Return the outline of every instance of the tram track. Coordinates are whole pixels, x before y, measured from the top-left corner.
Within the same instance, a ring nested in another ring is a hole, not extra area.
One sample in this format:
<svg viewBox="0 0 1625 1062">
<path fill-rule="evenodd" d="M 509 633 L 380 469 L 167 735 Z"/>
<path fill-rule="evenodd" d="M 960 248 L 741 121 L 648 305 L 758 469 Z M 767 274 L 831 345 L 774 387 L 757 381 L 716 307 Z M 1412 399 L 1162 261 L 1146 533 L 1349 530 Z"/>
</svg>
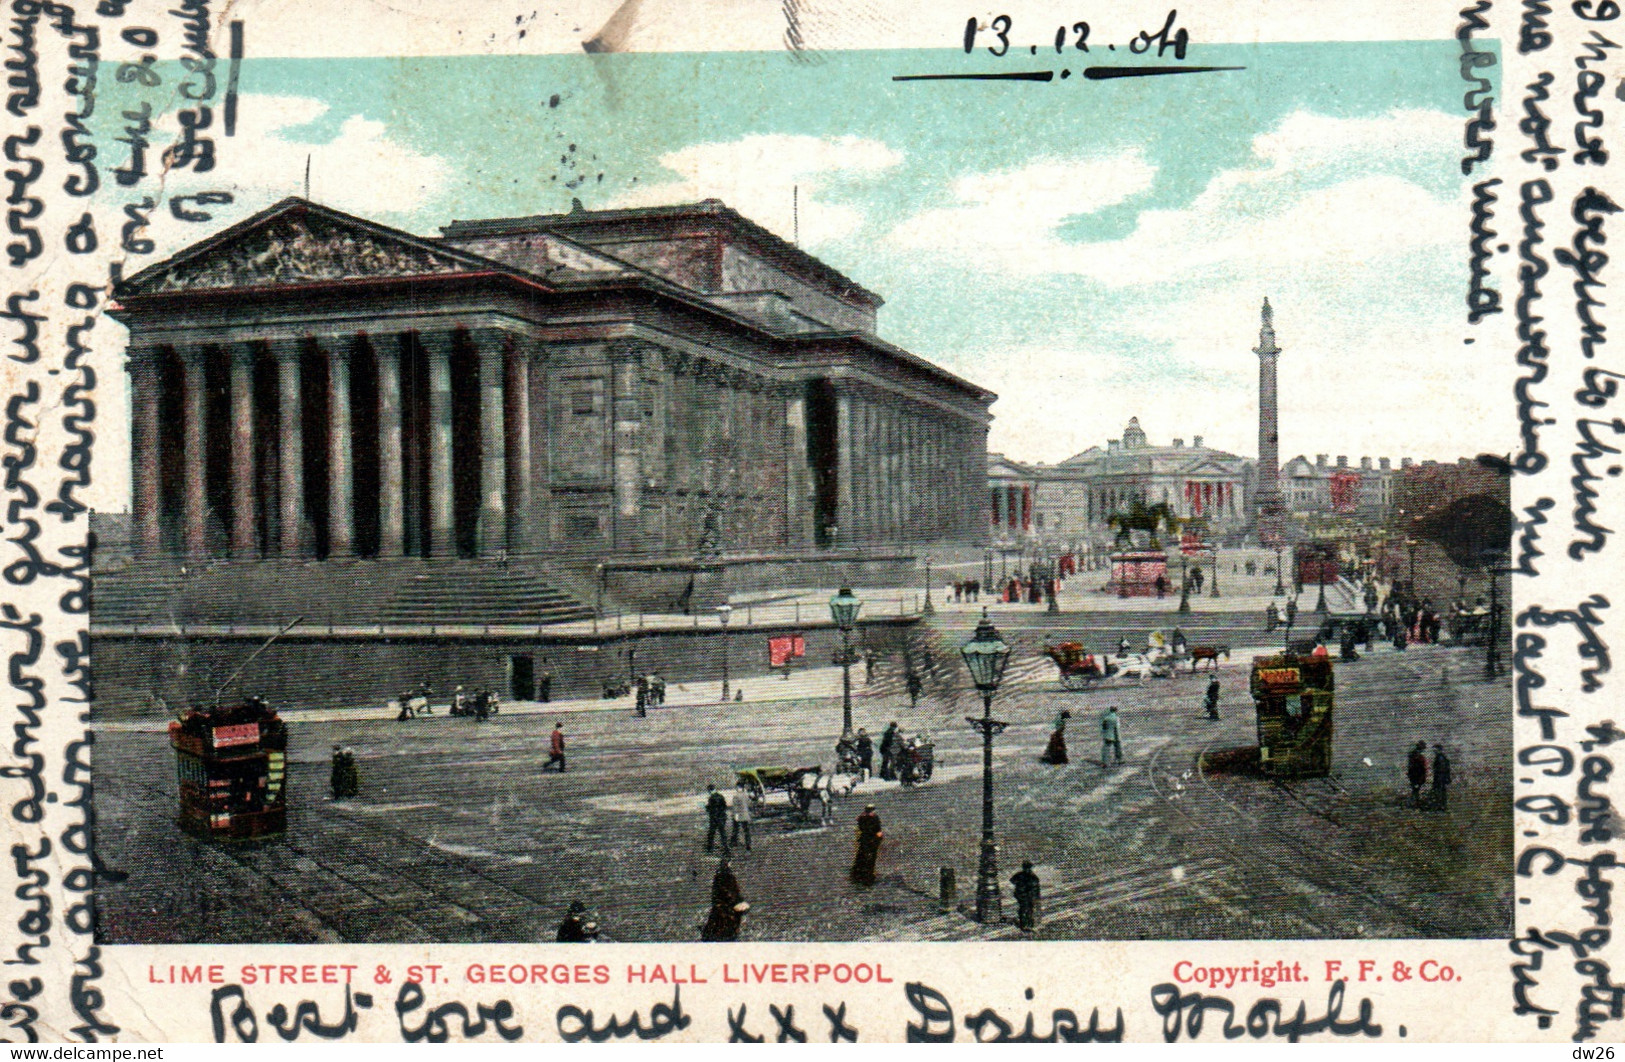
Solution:
<svg viewBox="0 0 1625 1062">
<path fill-rule="evenodd" d="M 1359 884 L 1382 879 L 1381 872 L 1337 852 L 1332 845 L 1313 847 L 1286 829 L 1267 823 L 1225 797 L 1212 783 L 1202 765 L 1202 759 L 1216 744 L 1209 740 L 1195 752 L 1190 779 L 1196 783 L 1179 792 L 1184 798 L 1175 800 L 1159 781 L 1164 772 L 1163 758 L 1174 746 L 1166 745 L 1153 752 L 1148 769 L 1148 780 L 1158 796 L 1194 826 L 1207 826 L 1193 809 L 1189 794 L 1198 793 L 1205 797 L 1210 807 L 1215 802 L 1224 809 L 1230 820 L 1244 823 L 1256 833 L 1264 833 L 1299 857 L 1291 871 L 1267 868 L 1258 858 L 1257 846 L 1243 846 L 1226 829 L 1207 829 L 1204 833 L 1229 852 L 1239 870 L 1263 871 L 1279 878 L 1287 872 L 1334 896 L 1354 897 L 1417 930 L 1424 936 L 1451 937 L 1456 931 L 1416 912 L 1412 907 Z M 1311 870 L 1320 861 L 1329 861 L 1348 868 L 1353 874 L 1334 878 Z M 1303 919 L 1330 936 L 1338 935 L 1322 922 L 1307 916 Z M 1321 814 L 1329 824 L 1341 829 L 1341 823 Z"/>
</svg>

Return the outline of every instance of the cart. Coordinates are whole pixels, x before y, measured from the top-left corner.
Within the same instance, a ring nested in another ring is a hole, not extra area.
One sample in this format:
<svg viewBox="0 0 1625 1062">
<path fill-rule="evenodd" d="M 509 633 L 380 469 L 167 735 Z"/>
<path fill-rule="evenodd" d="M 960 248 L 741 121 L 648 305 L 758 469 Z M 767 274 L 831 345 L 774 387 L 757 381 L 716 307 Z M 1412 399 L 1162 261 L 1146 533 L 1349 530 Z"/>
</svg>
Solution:
<svg viewBox="0 0 1625 1062">
<path fill-rule="evenodd" d="M 1058 667 L 1061 685 L 1067 690 L 1076 691 L 1086 690 L 1096 683 L 1116 673 L 1116 667 L 1104 657 L 1089 653 L 1081 643 L 1068 641 L 1054 646 L 1045 646 L 1044 651 Z"/>
</svg>

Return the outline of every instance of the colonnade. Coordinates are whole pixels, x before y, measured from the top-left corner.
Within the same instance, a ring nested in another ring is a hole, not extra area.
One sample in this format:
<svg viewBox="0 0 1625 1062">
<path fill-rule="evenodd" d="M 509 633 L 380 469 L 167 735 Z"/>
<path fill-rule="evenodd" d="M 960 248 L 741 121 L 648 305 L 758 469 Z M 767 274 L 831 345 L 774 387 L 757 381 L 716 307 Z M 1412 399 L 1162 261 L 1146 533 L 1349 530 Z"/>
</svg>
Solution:
<svg viewBox="0 0 1625 1062">
<path fill-rule="evenodd" d="M 497 555 L 526 548 L 526 521 L 509 519 L 509 513 L 529 514 L 531 481 L 529 356 L 521 341 L 496 329 L 379 334 L 275 335 L 206 342 L 138 345 L 130 348 L 134 533 L 136 548 L 147 555 L 177 548 L 187 556 L 228 555 L 234 558 Z M 363 394 L 352 387 L 357 368 L 364 378 Z M 210 532 L 223 527 L 224 543 Z"/>
</svg>

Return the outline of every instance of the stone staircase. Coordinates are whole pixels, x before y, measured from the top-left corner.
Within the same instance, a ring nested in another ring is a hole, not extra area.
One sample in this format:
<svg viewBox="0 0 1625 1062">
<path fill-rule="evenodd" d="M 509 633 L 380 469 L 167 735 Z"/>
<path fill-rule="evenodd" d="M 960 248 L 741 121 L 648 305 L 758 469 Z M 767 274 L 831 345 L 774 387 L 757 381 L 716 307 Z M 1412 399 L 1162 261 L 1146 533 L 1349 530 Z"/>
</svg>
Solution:
<svg viewBox="0 0 1625 1062">
<path fill-rule="evenodd" d="M 592 618 L 593 610 L 547 580 L 537 566 L 468 562 L 428 563 L 419 570 L 406 573 L 392 599 L 383 607 L 378 621 L 388 624 L 547 624 Z"/>
<path fill-rule="evenodd" d="M 97 625 L 279 626 L 301 616 L 306 627 L 375 627 L 381 625 L 431 625 L 546 624 L 591 618 L 593 610 L 556 585 L 540 563 L 510 565 L 468 559 L 376 561 L 305 561 L 268 559 L 256 561 L 220 561 L 193 566 L 185 572 L 173 562 L 148 562 L 97 575 L 93 583 L 92 621 Z"/>
</svg>

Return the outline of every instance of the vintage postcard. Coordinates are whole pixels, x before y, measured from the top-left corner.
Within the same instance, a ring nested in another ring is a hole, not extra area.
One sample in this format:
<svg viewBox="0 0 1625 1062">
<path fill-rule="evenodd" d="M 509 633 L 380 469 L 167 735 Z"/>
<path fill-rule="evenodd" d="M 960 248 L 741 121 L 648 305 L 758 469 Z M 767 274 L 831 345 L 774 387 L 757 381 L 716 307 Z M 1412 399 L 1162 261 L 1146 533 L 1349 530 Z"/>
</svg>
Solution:
<svg viewBox="0 0 1625 1062">
<path fill-rule="evenodd" d="M 1625 431 L 1609 291 L 1625 31 L 1614 1 L 1325 4 L 745 4 L 602 0 L 568 6 L 15 2 L 6 17 L 3 633 L 10 751 L 0 773 L 9 841 L 4 1038 L 12 1042 L 639 1041 L 1612 1041 L 1625 1021 L 1625 984 L 1613 982 L 1612 629 Z"/>
</svg>

